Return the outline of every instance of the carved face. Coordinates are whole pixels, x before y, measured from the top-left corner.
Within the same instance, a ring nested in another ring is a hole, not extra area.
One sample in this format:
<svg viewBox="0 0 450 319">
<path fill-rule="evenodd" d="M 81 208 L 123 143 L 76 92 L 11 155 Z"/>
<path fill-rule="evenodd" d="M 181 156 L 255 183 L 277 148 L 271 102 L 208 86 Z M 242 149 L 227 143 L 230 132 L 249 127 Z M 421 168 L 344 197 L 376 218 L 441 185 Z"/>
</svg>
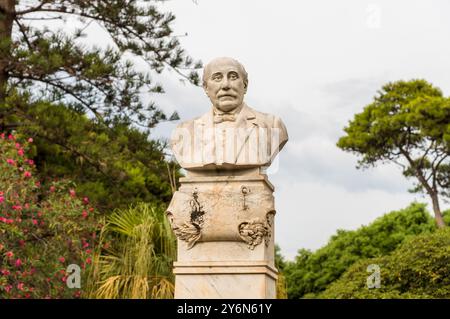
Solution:
<svg viewBox="0 0 450 319">
<path fill-rule="evenodd" d="M 221 58 L 213 61 L 206 66 L 204 82 L 204 88 L 207 95 L 210 99 L 214 107 L 223 112 L 228 112 L 232 111 L 241 105 L 245 94 L 247 90 L 247 86 L 244 80 L 244 76 L 242 73 L 242 69 L 235 59 Z"/>
</svg>

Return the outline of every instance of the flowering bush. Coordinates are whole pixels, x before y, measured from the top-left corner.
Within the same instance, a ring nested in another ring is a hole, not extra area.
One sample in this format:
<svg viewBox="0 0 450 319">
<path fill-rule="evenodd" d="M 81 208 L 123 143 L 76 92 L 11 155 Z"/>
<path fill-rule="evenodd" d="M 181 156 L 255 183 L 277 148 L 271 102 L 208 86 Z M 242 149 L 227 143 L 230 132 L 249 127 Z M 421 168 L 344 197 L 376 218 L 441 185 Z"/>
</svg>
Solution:
<svg viewBox="0 0 450 319">
<path fill-rule="evenodd" d="M 89 198 L 78 198 L 72 184 L 66 181 L 54 181 L 44 188 L 35 176 L 36 170 L 33 160 L 27 157 L 33 140 L 19 137 L 21 136 L 0 134 L 0 298 L 74 298 L 81 297 L 86 270 L 92 262 L 92 249 L 96 242 L 96 233 L 100 226 L 95 223 L 93 208 L 89 206 Z M 81 270 L 81 289 L 71 289 L 66 284 L 69 274 L 66 267 L 71 264 L 77 264 Z"/>
</svg>

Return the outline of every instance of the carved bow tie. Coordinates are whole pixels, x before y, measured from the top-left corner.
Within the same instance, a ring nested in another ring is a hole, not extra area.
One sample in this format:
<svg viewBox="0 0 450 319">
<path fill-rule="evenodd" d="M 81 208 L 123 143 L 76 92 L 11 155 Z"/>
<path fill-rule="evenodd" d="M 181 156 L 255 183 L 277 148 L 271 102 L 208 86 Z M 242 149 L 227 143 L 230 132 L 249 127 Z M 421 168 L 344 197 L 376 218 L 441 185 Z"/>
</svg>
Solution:
<svg viewBox="0 0 450 319">
<path fill-rule="evenodd" d="M 214 123 L 220 123 L 224 121 L 233 121 L 233 123 L 236 119 L 235 115 L 233 114 L 221 114 L 219 115 L 215 115 L 214 118 Z"/>
</svg>

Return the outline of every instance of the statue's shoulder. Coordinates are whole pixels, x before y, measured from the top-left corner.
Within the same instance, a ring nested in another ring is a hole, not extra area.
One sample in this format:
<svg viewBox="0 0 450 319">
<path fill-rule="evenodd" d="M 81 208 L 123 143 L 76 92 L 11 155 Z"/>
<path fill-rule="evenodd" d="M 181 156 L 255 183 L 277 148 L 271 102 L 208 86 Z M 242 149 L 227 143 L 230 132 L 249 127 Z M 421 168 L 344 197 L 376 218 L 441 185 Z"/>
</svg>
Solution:
<svg viewBox="0 0 450 319">
<path fill-rule="evenodd" d="M 181 130 L 189 130 L 193 129 L 195 123 L 201 121 L 203 121 L 205 117 L 208 114 L 203 114 L 203 115 L 195 117 L 195 118 L 188 120 L 182 122 L 177 125 L 175 129 L 176 131 Z"/>
<path fill-rule="evenodd" d="M 247 106 L 251 114 L 252 112 L 256 118 L 256 121 L 261 125 L 266 127 L 275 128 L 281 128 L 285 129 L 284 123 L 282 122 L 281 118 L 275 115 L 258 111 L 248 106 Z"/>
<path fill-rule="evenodd" d="M 288 138 L 288 133 L 286 127 L 281 118 L 275 115 L 258 111 L 255 110 L 247 106 L 249 113 L 254 115 L 259 126 L 272 129 L 276 129 L 278 131 L 280 142 L 280 149 L 287 142 Z"/>
</svg>

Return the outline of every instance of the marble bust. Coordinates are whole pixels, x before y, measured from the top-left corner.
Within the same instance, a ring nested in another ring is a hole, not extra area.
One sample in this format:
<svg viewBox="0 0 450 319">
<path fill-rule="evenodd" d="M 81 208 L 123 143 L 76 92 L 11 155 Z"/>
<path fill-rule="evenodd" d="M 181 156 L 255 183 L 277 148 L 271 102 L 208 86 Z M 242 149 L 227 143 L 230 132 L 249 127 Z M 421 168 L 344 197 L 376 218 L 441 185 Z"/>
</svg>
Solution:
<svg viewBox="0 0 450 319">
<path fill-rule="evenodd" d="M 210 110 L 197 118 L 182 123 L 175 128 L 171 140 L 172 149 L 177 161 L 188 173 L 179 179 L 180 187 L 174 193 L 166 214 L 177 239 L 177 260 L 174 264 L 175 284 L 175 298 L 181 299 L 192 298 L 200 299 L 209 298 L 276 298 L 277 272 L 275 265 L 274 230 L 275 214 L 274 187 L 269 181 L 265 169 L 269 166 L 288 140 L 286 128 L 279 117 L 254 110 L 243 101 L 248 87 L 248 75 L 241 63 L 231 58 L 216 58 L 206 65 L 203 76 L 203 87 L 212 104 Z"/>
<path fill-rule="evenodd" d="M 244 102 L 244 96 L 248 87 L 248 76 L 242 64 L 233 58 L 221 57 L 213 60 L 205 66 L 203 74 L 203 87 L 212 104 L 211 109 L 203 115 L 194 119 L 183 122 L 174 130 L 171 139 L 171 146 L 178 163 L 187 170 L 230 169 L 261 167 L 268 167 L 272 161 L 288 140 L 288 134 L 285 126 L 279 117 L 254 110 Z"/>
</svg>

